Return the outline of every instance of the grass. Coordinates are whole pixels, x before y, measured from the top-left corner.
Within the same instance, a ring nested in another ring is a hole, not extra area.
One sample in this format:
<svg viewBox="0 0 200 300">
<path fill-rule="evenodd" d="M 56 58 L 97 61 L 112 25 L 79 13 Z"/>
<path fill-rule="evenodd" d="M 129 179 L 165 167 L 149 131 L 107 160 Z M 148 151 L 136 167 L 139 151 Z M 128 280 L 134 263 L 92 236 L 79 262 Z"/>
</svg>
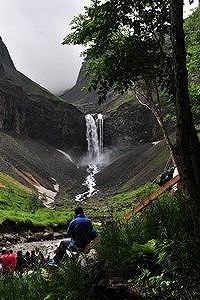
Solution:
<svg viewBox="0 0 200 300">
<path fill-rule="evenodd" d="M 148 196 L 154 191 L 158 188 L 157 184 L 147 183 L 147 184 L 141 187 L 136 190 L 129 191 L 117 194 L 109 198 L 108 203 L 108 204 L 112 209 L 114 211 L 118 211 L 118 215 L 121 216 L 125 213 L 126 209 L 130 209 L 131 208 L 137 203 L 141 201 Z"/>
<path fill-rule="evenodd" d="M 58 268 L 50 270 L 39 269 L 32 273 L 28 275 L 24 276 L 17 274 L 14 276 L 0 276 L 0 299 L 3 300 L 47 300 L 57 300 L 55 299 L 64 300 L 75 300 L 77 299 L 90 300 L 90 294 L 89 290 L 87 286 L 88 277 L 86 272 L 77 262 L 77 257 L 73 257 L 67 261 L 63 264 L 62 268 Z"/>
<path fill-rule="evenodd" d="M 200 258 L 199 249 L 200 245 L 193 235 L 193 227 L 187 204 L 187 199 L 183 193 L 172 194 L 168 192 L 163 193 L 160 198 L 147 207 L 142 214 L 137 214 L 127 222 L 121 223 L 120 218 L 131 205 L 145 198 L 157 188 L 156 184 L 149 183 L 136 190 L 117 194 L 107 199 L 107 212 L 103 206 L 97 212 L 83 204 L 87 215 L 92 216 L 97 215 L 107 217 L 100 230 L 101 237 L 99 243 L 95 246 L 100 260 L 104 262 L 110 271 L 122 277 L 132 285 L 138 288 L 143 298 L 148 300 L 163 299 L 171 296 L 175 299 L 198 299 L 200 288 Z M 74 300 L 84 295 L 85 299 L 92 299 L 88 273 L 77 264 L 77 257 L 73 256 L 62 267 L 50 272 L 41 270 L 26 276 L 15 276 L 7 278 L 0 277 L 0 293 L 1 299 L 17 300 L 22 299 L 47 299 L 51 300 L 58 299 L 65 299 Z M 67 218 L 71 217 L 72 210 L 51 210 L 44 207 L 36 195 L 32 193 L 16 181 L 4 174 L 0 174 L 0 181 L 5 187 L 0 189 L 0 220 L 9 219 L 18 222 L 30 222 L 36 225 L 49 225 L 55 223 L 65 223 Z"/>
<path fill-rule="evenodd" d="M 135 102 L 136 100 L 135 96 L 133 95 L 128 95 L 122 98 L 117 99 L 117 101 L 113 102 L 111 105 L 110 109 L 106 111 L 109 112 L 113 112 L 117 110 L 123 105 L 129 103 Z"/>
<path fill-rule="evenodd" d="M 66 221 L 71 219 L 73 216 L 73 211 L 77 203 L 73 203 L 66 199 L 67 195 L 65 195 L 63 205 L 61 209 L 56 209 L 54 210 L 46 208 L 43 203 L 43 199 L 36 193 L 8 175 L 0 172 L 0 223 L 6 220 L 13 221 L 17 223 L 23 223 L 27 222 L 32 224 L 36 226 L 49 226 L 53 224 L 66 224 Z M 107 216 L 102 208 L 101 212 L 100 210 L 96 211 L 83 203 L 82 205 L 86 213 L 90 217 L 99 218 L 103 218 Z"/>
<path fill-rule="evenodd" d="M 137 214 L 128 222 L 120 223 L 116 214 L 111 215 L 112 221 L 104 225 L 102 229 L 100 242 L 97 246 L 98 255 L 104 260 L 108 268 L 124 277 L 135 286 L 138 286 L 144 299 L 164 299 L 170 296 L 174 299 L 198 299 L 200 288 L 199 282 L 200 278 L 200 266 L 199 241 L 193 236 L 193 225 L 188 208 L 186 196 L 182 193 L 172 194 L 166 191 L 158 200 L 154 202 L 141 214 Z"/>
<path fill-rule="evenodd" d="M 47 226 L 53 224 L 64 224 L 66 221 L 66 219 L 71 219 L 72 215 L 71 209 L 53 210 L 46 208 L 37 193 L 35 193 L 11 177 L 5 174 L 0 173 L 0 182 L 3 186 L 0 190 L 0 223 L 7 219 L 18 223 L 22 222 L 29 222 L 35 225 L 40 225 Z"/>
</svg>

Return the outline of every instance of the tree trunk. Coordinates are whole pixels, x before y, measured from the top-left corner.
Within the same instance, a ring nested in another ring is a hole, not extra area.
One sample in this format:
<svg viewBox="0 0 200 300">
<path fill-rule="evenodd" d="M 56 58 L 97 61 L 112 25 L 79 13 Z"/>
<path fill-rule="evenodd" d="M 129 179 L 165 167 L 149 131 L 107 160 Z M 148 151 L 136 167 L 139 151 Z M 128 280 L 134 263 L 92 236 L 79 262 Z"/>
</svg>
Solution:
<svg viewBox="0 0 200 300">
<path fill-rule="evenodd" d="M 177 167 L 189 198 L 188 199 L 188 204 L 193 218 L 195 231 L 200 238 L 200 143 L 195 129 L 191 111 L 190 102 L 188 91 L 188 76 L 186 66 L 186 55 L 183 25 L 183 0 L 171 0 L 171 19 L 172 39 L 174 59 L 174 63 L 176 96 L 175 102 L 177 119 L 176 138 L 176 146 L 175 151 L 177 158 Z"/>
<path fill-rule="evenodd" d="M 172 144 L 168 133 L 165 127 L 164 122 L 162 116 L 157 115 L 159 114 L 154 113 L 155 116 L 159 124 L 163 134 L 167 147 L 169 151 L 172 162 L 174 167 L 176 167 L 177 166 L 176 157 L 174 154 L 174 149 Z"/>
<path fill-rule="evenodd" d="M 171 159 L 173 163 L 174 167 L 177 166 L 176 158 L 174 154 L 174 149 L 172 144 L 168 133 L 164 124 L 164 122 L 161 110 L 154 104 L 154 101 L 150 101 L 149 98 L 138 91 L 135 90 L 136 97 L 139 103 L 144 106 L 148 108 L 154 115 L 161 129 L 165 142 L 170 154 Z M 145 99 L 146 103 L 142 101 L 141 97 L 142 98 Z M 158 95 L 157 99 L 159 97 Z M 155 102 L 158 103 L 158 102 L 159 101 Z"/>
</svg>

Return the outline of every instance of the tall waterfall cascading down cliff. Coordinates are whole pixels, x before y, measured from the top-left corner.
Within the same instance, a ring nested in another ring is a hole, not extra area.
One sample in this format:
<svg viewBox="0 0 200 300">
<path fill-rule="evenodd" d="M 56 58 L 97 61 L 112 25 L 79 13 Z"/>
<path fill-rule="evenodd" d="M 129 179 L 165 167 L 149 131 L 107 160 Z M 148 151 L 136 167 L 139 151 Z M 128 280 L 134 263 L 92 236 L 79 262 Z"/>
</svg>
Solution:
<svg viewBox="0 0 200 300">
<path fill-rule="evenodd" d="M 88 148 L 88 158 L 89 162 L 97 163 L 99 156 L 99 145 L 97 128 L 96 123 L 92 115 L 88 114 L 85 116 L 86 124 L 86 136 Z"/>
<path fill-rule="evenodd" d="M 87 171 L 88 175 L 85 180 L 83 184 L 85 186 L 89 189 L 85 192 L 76 196 L 75 199 L 77 201 L 82 201 L 90 197 L 98 192 L 96 188 L 95 174 L 97 174 L 98 173 L 103 162 L 103 117 L 102 113 L 97 115 L 97 119 L 96 122 L 94 118 L 91 114 L 87 114 L 85 117 L 86 123 L 86 138 L 88 147 L 87 150 L 87 154 L 84 160 L 86 165 L 87 165 Z"/>
<path fill-rule="evenodd" d="M 98 114 L 96 122 L 93 116 L 89 114 L 88 113 L 85 117 L 86 123 L 86 136 L 88 147 L 87 159 L 89 163 L 97 164 L 97 165 L 101 163 L 103 159 L 103 118 L 102 114 Z"/>
</svg>

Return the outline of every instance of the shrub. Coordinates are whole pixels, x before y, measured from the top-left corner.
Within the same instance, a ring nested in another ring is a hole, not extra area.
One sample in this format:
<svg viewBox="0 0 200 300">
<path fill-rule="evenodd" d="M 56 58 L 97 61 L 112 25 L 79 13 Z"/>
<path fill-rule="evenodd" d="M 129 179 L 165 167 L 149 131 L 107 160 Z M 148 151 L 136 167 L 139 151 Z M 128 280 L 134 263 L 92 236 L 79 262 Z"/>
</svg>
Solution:
<svg viewBox="0 0 200 300">
<path fill-rule="evenodd" d="M 140 214 L 136 215 L 128 222 L 122 224 L 117 220 L 113 220 L 104 226 L 101 235 L 101 241 L 97 248 L 98 253 L 108 266 L 119 271 L 123 275 L 130 276 L 133 281 L 143 287 L 144 295 L 149 299 L 156 299 L 162 296 L 173 295 L 174 299 L 194 299 L 199 292 L 200 272 L 200 242 L 194 237 L 192 221 L 187 204 L 187 199 L 184 194 L 180 193 L 175 195 L 165 192 L 160 199 L 154 202 Z"/>
<path fill-rule="evenodd" d="M 90 292 L 88 286 L 87 278 L 88 278 L 86 271 L 77 263 L 77 257 L 72 255 L 62 266 L 58 268 L 51 267 L 49 270 L 39 269 L 28 275 L 20 275 L 0 276 L 0 299 L 3 300 L 57 300 L 75 300 L 77 299 L 90 300 Z"/>
<path fill-rule="evenodd" d="M 48 288 L 48 283 L 42 275 L 41 271 L 38 270 L 38 271 L 26 276 L 17 275 L 13 276 L 12 275 L 4 277 L 2 275 L 0 278 L 0 299 L 3 300 L 28 300 L 26 299 L 33 300 L 41 300 L 45 298 Z"/>
<path fill-rule="evenodd" d="M 90 295 L 88 287 L 88 281 L 87 283 L 88 278 L 87 273 L 80 265 L 77 261 L 77 255 L 73 255 L 66 260 L 62 266 L 58 268 L 50 274 L 49 279 L 49 299 L 53 300 L 56 299 L 62 300 L 66 299 L 69 300 L 84 299 L 82 300 L 90 299 Z"/>
</svg>

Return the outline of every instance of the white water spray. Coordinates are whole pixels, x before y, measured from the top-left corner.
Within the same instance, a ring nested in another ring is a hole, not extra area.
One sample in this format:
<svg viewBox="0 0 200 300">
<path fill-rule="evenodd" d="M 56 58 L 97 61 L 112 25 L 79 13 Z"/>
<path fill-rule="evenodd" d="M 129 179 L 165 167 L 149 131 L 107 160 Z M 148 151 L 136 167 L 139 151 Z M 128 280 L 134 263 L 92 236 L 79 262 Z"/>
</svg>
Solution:
<svg viewBox="0 0 200 300">
<path fill-rule="evenodd" d="M 96 122 L 93 116 L 89 114 L 88 113 L 85 117 L 86 123 L 86 136 L 88 147 L 88 152 L 87 156 L 88 160 L 89 163 L 93 163 L 96 165 L 100 164 L 103 158 L 103 115 L 98 113 L 97 117 Z"/>
</svg>

